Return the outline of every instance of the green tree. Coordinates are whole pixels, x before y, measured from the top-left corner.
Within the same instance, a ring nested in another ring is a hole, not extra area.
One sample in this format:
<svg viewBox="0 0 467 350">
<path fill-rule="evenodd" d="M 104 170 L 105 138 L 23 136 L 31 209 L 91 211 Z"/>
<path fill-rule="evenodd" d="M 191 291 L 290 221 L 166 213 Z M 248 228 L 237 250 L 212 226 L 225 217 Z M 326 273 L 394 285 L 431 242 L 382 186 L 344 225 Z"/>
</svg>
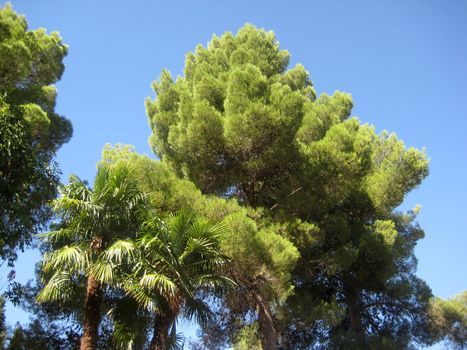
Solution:
<svg viewBox="0 0 467 350">
<path fill-rule="evenodd" d="M 439 298 L 434 298 L 431 302 L 429 313 L 430 325 L 431 331 L 439 338 L 447 341 L 453 349 L 464 349 L 467 345 L 467 291 L 465 291 L 451 299 L 444 300 Z"/>
<path fill-rule="evenodd" d="M 54 350 L 71 349 L 65 346 L 64 345 L 60 335 L 60 330 L 56 329 L 53 330 L 49 329 L 44 329 L 40 320 L 36 319 L 26 327 L 20 325 L 16 325 L 11 338 L 9 344 L 6 348 L 8 350 L 44 350 L 42 349 Z"/>
<path fill-rule="evenodd" d="M 269 207 L 275 204 L 283 189 L 281 185 L 297 163 L 298 147 L 295 137 L 304 115 L 304 106 L 307 101 L 314 101 L 315 95 L 311 82 L 303 66 L 298 65 L 290 71 L 286 71 L 289 59 L 288 52 L 280 49 L 273 33 L 260 30 L 247 24 L 236 36 L 226 32 L 221 38 L 214 36 L 207 48 L 198 45 L 195 52 L 187 54 L 184 76 L 175 82 L 167 71 L 163 71 L 159 81 L 152 84 L 157 96 L 155 101 L 146 101 L 148 117 L 153 131 L 150 141 L 156 154 L 174 165 L 178 172 L 193 181 L 203 192 L 234 195 L 247 205 Z"/>
<path fill-rule="evenodd" d="M 233 347 L 234 350 L 262 350 L 261 345 L 257 333 L 257 328 L 256 330 L 253 324 L 252 326 L 248 326 L 242 329 Z"/>
<path fill-rule="evenodd" d="M 178 316 L 182 311 L 184 316 L 190 319 L 195 318 L 199 324 L 204 324 L 210 316 L 209 306 L 200 299 L 199 293 L 215 292 L 227 287 L 233 286 L 233 282 L 222 274 L 222 270 L 227 262 L 227 258 L 220 252 L 220 241 L 226 233 L 226 227 L 222 224 L 208 221 L 193 213 L 182 212 L 168 219 L 167 225 L 161 225 L 158 221 L 147 222 L 138 241 L 143 257 L 141 266 L 131 278 L 138 278 L 138 288 L 130 291 L 139 302 L 156 313 L 150 349 L 161 350 L 168 348 L 168 341 L 176 334 L 175 327 Z"/>
<path fill-rule="evenodd" d="M 0 255 L 2 259 L 7 259 L 12 263 L 16 257 L 15 250 L 29 243 L 33 233 L 44 227 L 50 216 L 50 209 L 45 203 L 56 197 L 59 172 L 53 159 L 59 147 L 71 137 L 72 129 L 69 121 L 55 112 L 56 90 L 53 84 L 60 79 L 64 69 L 63 59 L 67 52 L 67 46 L 63 44 L 58 33 L 54 32 L 49 35 L 44 29 L 28 30 L 25 18 L 15 13 L 8 3 L 0 11 L 0 205 L 1 209 L 0 232 Z"/>
<path fill-rule="evenodd" d="M 138 187 L 134 171 L 126 163 L 99 167 L 92 190 L 88 188 L 84 182 L 75 176 L 70 177 L 70 183 L 61 189 L 62 196 L 54 202 L 54 212 L 61 221 L 59 229 L 45 234 L 45 238 L 52 248 L 50 252 L 44 256 L 43 266 L 45 286 L 36 299 L 40 302 L 61 302 L 73 298 L 80 289 L 76 286 L 85 279 L 86 287 L 84 304 L 83 331 L 80 349 L 96 349 L 98 338 L 98 330 L 101 314 L 104 285 L 96 278 L 96 274 L 102 274 L 101 267 L 96 263 L 99 256 L 117 240 L 134 237 L 144 216 L 145 197 Z"/>
<path fill-rule="evenodd" d="M 13 284 L 14 289 L 7 292 L 8 296 L 16 306 L 19 306 L 30 314 L 30 322 L 22 326 L 22 332 L 28 336 L 22 338 L 25 342 L 37 344 L 46 344 L 46 346 L 39 346 L 35 348 L 25 344 L 26 349 L 36 350 L 49 349 L 72 350 L 79 349 L 82 332 L 82 322 L 84 315 L 84 303 L 86 287 L 84 276 L 76 285 L 76 291 L 71 299 L 58 302 L 49 302 L 37 303 L 36 299 L 38 294 L 44 288 L 43 279 L 42 264 L 40 261 L 36 267 L 36 281 L 30 281 L 25 285 Z M 103 318 L 100 323 L 97 349 L 103 350 L 113 346 L 115 333 L 113 321 L 109 314 L 114 314 L 118 302 L 122 297 L 109 288 L 104 290 L 102 314 Z M 16 345 L 24 344 L 17 341 Z"/>
<path fill-rule="evenodd" d="M 227 318 L 221 322 L 232 320 L 244 317 L 251 317 L 250 312 L 257 313 L 262 322 L 263 331 L 266 336 L 262 337 L 263 342 L 275 343 L 272 339 L 275 329 L 269 302 L 274 306 L 280 305 L 293 290 L 290 280 L 290 273 L 299 256 L 296 248 L 286 239 L 275 232 L 278 228 L 263 220 L 262 214 L 251 208 L 240 206 L 235 198 L 230 199 L 209 195 L 203 195 L 190 180 L 178 178 L 171 167 L 164 162 L 155 161 L 135 153 L 131 146 L 118 145 L 113 148 L 109 146 L 105 148 L 103 158 L 106 164 L 123 158 L 135 165 L 143 191 L 147 193 L 151 206 L 161 213 L 176 213 L 181 210 L 195 211 L 210 220 L 223 221 L 229 230 L 221 245 L 223 253 L 232 259 L 227 268 L 229 276 L 239 284 L 238 288 L 231 292 L 224 294 L 223 298 L 228 305 L 227 308 L 236 311 L 223 313 Z M 222 334 L 222 342 L 233 342 L 237 338 L 238 328 L 229 327 L 216 332 Z M 213 333 L 211 327 L 209 332 Z"/>
<path fill-rule="evenodd" d="M 372 127 L 359 125 L 355 119 L 350 119 L 331 128 L 322 139 L 308 145 L 309 158 L 323 173 L 325 179 L 322 187 L 313 188 L 302 179 L 306 195 L 312 198 L 322 198 L 320 208 L 303 205 L 303 211 L 298 214 L 300 220 L 294 223 L 290 231 L 304 259 L 297 274 L 301 286 L 297 291 L 296 299 L 314 300 L 313 294 L 318 295 L 317 304 L 327 303 L 339 313 L 345 311 L 341 321 L 330 325 L 332 342 L 348 348 L 370 347 L 376 340 L 384 340 L 385 344 L 394 343 L 392 348 L 406 348 L 414 341 L 424 343 L 430 340 L 424 331 L 425 313 L 431 293 L 426 284 L 415 276 L 416 262 L 413 252 L 416 242 L 425 235 L 415 222 L 417 210 L 404 215 L 393 210 L 401 204 L 406 193 L 418 185 L 427 173 L 427 160 L 423 153 L 413 149 L 407 149 L 395 136 L 384 133 L 376 135 Z M 301 210 L 291 202 L 296 211 Z M 380 314 L 388 315 L 381 319 Z M 381 344 L 373 348 L 382 348 Z"/>
<path fill-rule="evenodd" d="M 26 349 L 24 344 L 26 340 L 26 338 L 23 329 L 20 325 L 17 325 L 14 330 L 7 349 L 10 350 L 24 350 Z"/>
<path fill-rule="evenodd" d="M 263 349 L 277 349 L 280 327 L 282 346 L 293 348 L 315 346 L 355 348 L 386 346 L 406 348 L 413 342 L 429 342 L 429 335 L 423 331 L 426 322 L 425 313 L 431 293 L 426 284 L 415 276 L 416 262 L 413 252 L 416 243 L 424 234 L 415 221 L 415 213 L 401 214 L 396 211 L 407 193 L 417 187 L 428 173 L 428 161 L 425 152 L 406 147 L 394 134 L 375 132 L 374 128 L 350 117 L 353 104 L 350 95 L 341 92 L 317 97 L 307 71 L 300 65 L 288 70 L 289 53 L 281 49 L 273 34 L 246 24 L 236 35 L 226 33 L 220 37 L 215 36 L 206 47 L 199 45 L 194 52 L 187 55 L 183 76 L 174 81 L 166 70 L 153 86 L 157 98 L 145 102 L 152 132 L 150 142 L 156 154 L 181 178 L 192 181 L 203 193 L 234 199 L 245 208 L 269 244 L 277 236 L 300 253 L 299 263 L 278 264 L 280 273 L 269 267 L 270 276 L 281 276 L 293 283 L 294 293 L 281 308 L 275 296 L 262 290 L 259 294 L 265 302 L 265 308 L 256 305 Z M 233 262 L 248 259 L 241 246 L 231 245 Z M 272 259 L 280 256 L 280 252 L 266 249 Z M 248 237 L 256 237 L 253 229 Z M 267 317 L 260 317 L 262 308 Z M 241 219 L 239 225 L 249 225 Z M 405 330 L 407 335 L 398 340 Z M 262 265 L 273 267 L 275 263 Z"/>
</svg>

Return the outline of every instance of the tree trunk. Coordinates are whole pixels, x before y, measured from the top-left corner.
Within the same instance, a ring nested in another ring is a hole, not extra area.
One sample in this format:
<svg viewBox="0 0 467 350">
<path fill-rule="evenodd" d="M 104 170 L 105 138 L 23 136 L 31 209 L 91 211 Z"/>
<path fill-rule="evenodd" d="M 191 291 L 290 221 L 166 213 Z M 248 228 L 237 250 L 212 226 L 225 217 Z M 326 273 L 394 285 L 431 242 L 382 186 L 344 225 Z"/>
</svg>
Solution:
<svg viewBox="0 0 467 350">
<path fill-rule="evenodd" d="M 361 309 L 359 301 L 359 297 L 357 291 L 352 287 L 347 287 L 345 293 L 347 301 L 348 307 L 348 313 L 350 321 L 350 326 L 360 346 L 365 346 L 365 333 L 362 322 L 361 315 Z"/>
<path fill-rule="evenodd" d="M 150 350 L 166 350 L 167 342 L 169 335 L 170 326 L 175 321 L 176 315 L 172 312 L 167 313 L 169 314 L 163 315 L 157 315 L 155 319 L 154 326 L 154 333 L 150 345 Z"/>
<path fill-rule="evenodd" d="M 261 340 L 262 350 L 278 350 L 278 339 L 276 331 L 274 326 L 273 317 L 272 313 L 268 304 L 262 297 L 259 292 L 254 292 L 254 297 L 256 301 L 258 315 L 259 331 Z"/>
<path fill-rule="evenodd" d="M 100 282 L 90 276 L 87 278 L 87 287 L 84 308 L 84 315 L 83 334 L 81 338 L 80 350 L 97 350 L 98 329 L 100 320 L 100 311 L 102 300 L 102 291 Z"/>
</svg>

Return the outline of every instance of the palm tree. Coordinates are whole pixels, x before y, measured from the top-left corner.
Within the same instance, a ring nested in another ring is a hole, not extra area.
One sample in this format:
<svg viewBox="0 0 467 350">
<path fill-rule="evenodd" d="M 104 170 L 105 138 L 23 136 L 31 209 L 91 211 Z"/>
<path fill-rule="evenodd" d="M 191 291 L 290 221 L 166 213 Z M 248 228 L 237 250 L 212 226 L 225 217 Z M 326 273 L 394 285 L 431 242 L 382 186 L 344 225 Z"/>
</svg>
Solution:
<svg viewBox="0 0 467 350">
<path fill-rule="evenodd" d="M 216 291 L 234 284 L 231 280 L 222 274 L 222 269 L 228 260 L 221 252 L 220 245 L 222 237 L 226 234 L 227 227 L 220 223 L 215 223 L 204 219 L 192 212 L 182 212 L 171 217 L 165 226 L 156 221 L 145 225 L 139 243 L 144 258 L 141 266 L 139 284 L 142 287 L 137 295 L 143 304 L 150 305 L 156 301 L 157 309 L 154 325 L 153 336 L 150 347 L 151 350 L 162 350 L 167 348 L 167 343 L 176 333 L 175 328 L 177 318 L 181 312 L 188 318 L 195 318 L 198 323 L 204 324 L 210 316 L 210 310 L 200 297 L 200 292 Z"/>
<path fill-rule="evenodd" d="M 69 299 L 72 294 L 74 282 L 80 278 L 86 277 L 86 289 L 84 305 L 83 333 L 80 345 L 80 350 L 95 350 L 97 346 L 98 333 L 103 295 L 103 284 L 96 276 L 98 257 L 115 241 L 128 238 L 134 238 L 143 219 L 146 206 L 145 196 L 138 188 L 135 173 L 129 164 L 124 162 L 118 162 L 111 165 L 104 165 L 99 168 L 95 179 L 93 189 L 88 188 L 84 182 L 75 176 L 70 177 L 70 183 L 61 189 L 61 197 L 54 201 L 54 212 L 60 220 L 60 228 L 44 235 L 45 240 L 54 249 L 44 256 L 43 269 L 45 276 L 45 286 L 37 297 L 38 302 L 55 301 L 63 301 Z M 112 270 L 106 272 L 112 275 Z"/>
<path fill-rule="evenodd" d="M 226 225 L 205 220 L 192 212 L 181 212 L 170 217 L 166 223 L 155 217 L 143 224 L 136 241 L 127 240 L 116 242 L 102 254 L 100 264 L 102 273 L 96 273 L 98 279 L 122 288 L 142 306 L 154 315 L 153 334 L 150 344 L 150 350 L 180 349 L 180 344 L 176 331 L 176 321 L 181 312 L 189 319 L 195 318 L 198 323 L 203 324 L 209 319 L 210 313 L 209 307 L 201 300 L 206 291 L 220 291 L 224 288 L 233 286 L 234 282 L 222 274 L 222 269 L 228 260 L 220 251 L 221 238 L 226 234 Z M 109 276 L 105 271 L 114 271 L 113 276 Z M 126 327 L 127 333 L 130 327 Z"/>
</svg>

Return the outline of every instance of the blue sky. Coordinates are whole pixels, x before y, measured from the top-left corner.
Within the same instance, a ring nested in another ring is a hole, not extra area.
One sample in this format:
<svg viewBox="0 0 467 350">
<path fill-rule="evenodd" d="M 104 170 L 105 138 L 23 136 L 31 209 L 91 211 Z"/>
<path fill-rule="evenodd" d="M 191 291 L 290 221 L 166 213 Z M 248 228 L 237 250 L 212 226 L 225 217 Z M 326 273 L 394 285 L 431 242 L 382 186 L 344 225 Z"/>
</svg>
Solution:
<svg viewBox="0 0 467 350">
<path fill-rule="evenodd" d="M 150 132 L 144 109 L 144 98 L 153 95 L 149 85 L 165 67 L 175 76 L 182 73 L 185 52 L 193 50 L 197 43 L 206 44 L 214 33 L 235 32 L 246 22 L 275 32 L 282 48 L 288 49 L 292 56 L 291 65 L 302 63 L 310 73 L 318 93 L 331 93 L 336 90 L 350 92 L 354 100 L 354 115 L 381 130 L 394 131 L 408 146 L 425 147 L 431 160 L 430 175 L 405 201 L 403 209 L 413 208 L 418 202 L 423 206 L 418 220 L 427 233 L 416 249 L 419 262 L 418 275 L 428 282 L 436 296 L 450 297 L 467 288 L 467 215 L 465 203 L 467 196 L 467 15 L 467 2 L 462 0 L 362 1 L 208 1 L 114 1 L 12 0 L 15 10 L 26 15 L 30 28 L 44 27 L 51 31 L 58 30 L 69 47 L 65 73 L 57 85 L 59 90 L 57 110 L 72 120 L 74 127 L 74 137 L 59 152 L 58 157 L 65 179 L 70 172 L 92 181 L 102 147 L 107 143 L 131 143 L 141 153 L 151 154 L 147 141 Z M 32 262 L 38 254 L 28 253 L 20 261 L 17 271 L 19 281 L 33 276 Z M 7 318 L 11 322 L 24 316 L 9 308 Z"/>
</svg>

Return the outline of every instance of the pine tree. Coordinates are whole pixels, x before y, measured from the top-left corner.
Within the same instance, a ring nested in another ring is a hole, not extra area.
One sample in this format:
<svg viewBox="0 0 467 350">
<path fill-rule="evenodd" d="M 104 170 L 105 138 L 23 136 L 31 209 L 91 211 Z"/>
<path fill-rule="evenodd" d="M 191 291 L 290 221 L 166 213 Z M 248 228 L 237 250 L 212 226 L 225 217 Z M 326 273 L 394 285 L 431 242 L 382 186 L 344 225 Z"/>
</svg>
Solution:
<svg viewBox="0 0 467 350">
<path fill-rule="evenodd" d="M 353 104 L 350 95 L 341 92 L 317 97 L 308 72 L 301 64 L 288 70 L 289 52 L 280 49 L 273 33 L 246 24 L 236 35 L 228 33 L 212 39 L 206 47 L 200 45 L 186 57 L 184 75 L 174 80 L 166 70 L 153 85 L 157 98 L 145 102 L 152 132 L 150 141 L 157 156 L 181 178 L 192 181 L 202 193 L 233 199 L 245 210 L 243 218 L 235 221 L 236 227 L 250 239 L 261 236 L 271 247 L 280 246 L 274 240 L 298 250 L 300 257 L 296 265 L 292 254 L 287 264 L 280 264 L 281 272 L 274 271 L 274 262 L 266 264 L 270 286 L 282 274 L 294 291 L 283 305 L 276 296 L 262 289 L 254 295 L 263 349 L 276 349 L 280 333 L 283 347 L 297 348 L 310 346 L 314 342 L 329 348 L 376 347 L 381 346 L 407 348 L 413 342 L 429 342 L 429 336 L 424 330 L 426 318 L 422 317 L 427 308 L 431 292 L 424 282 L 415 277 L 416 260 L 412 251 L 423 233 L 415 221 L 415 211 L 404 214 L 396 211 L 407 193 L 417 187 L 428 173 L 428 159 L 423 151 L 405 147 L 395 134 L 376 133 L 374 128 L 350 117 Z M 241 245 L 226 247 L 235 262 L 247 261 L 250 251 Z M 273 249 L 268 251 L 272 260 L 283 251 Z M 254 286 L 256 279 L 244 285 Z"/>
<path fill-rule="evenodd" d="M 45 226 L 51 213 L 47 202 L 55 198 L 59 179 L 59 172 L 54 161 L 55 154 L 62 144 L 68 141 L 72 133 L 71 123 L 65 118 L 55 112 L 57 92 L 53 84 L 59 80 L 64 70 L 63 59 L 67 53 L 67 48 L 56 31 L 48 35 L 44 29 L 28 30 L 27 23 L 24 17 L 17 15 L 8 3 L 0 11 L 0 234 L 0 259 L 8 259 L 11 264 L 16 258 L 16 249 L 30 243 L 32 234 Z"/>
</svg>

